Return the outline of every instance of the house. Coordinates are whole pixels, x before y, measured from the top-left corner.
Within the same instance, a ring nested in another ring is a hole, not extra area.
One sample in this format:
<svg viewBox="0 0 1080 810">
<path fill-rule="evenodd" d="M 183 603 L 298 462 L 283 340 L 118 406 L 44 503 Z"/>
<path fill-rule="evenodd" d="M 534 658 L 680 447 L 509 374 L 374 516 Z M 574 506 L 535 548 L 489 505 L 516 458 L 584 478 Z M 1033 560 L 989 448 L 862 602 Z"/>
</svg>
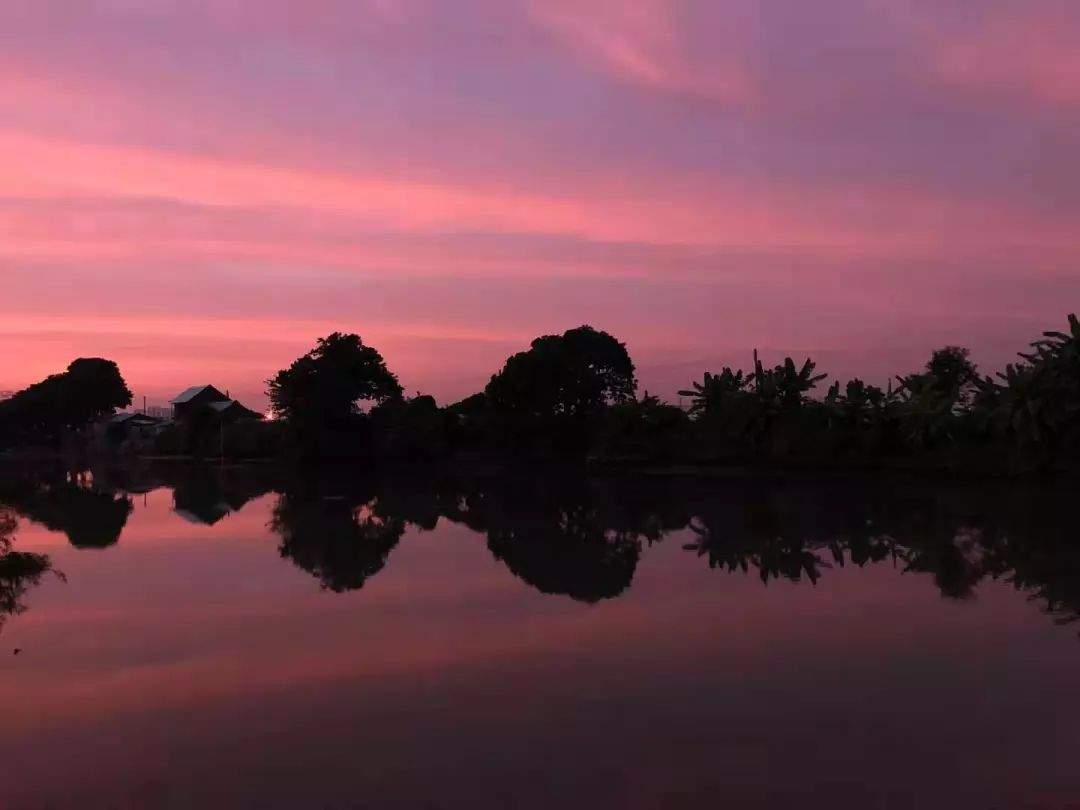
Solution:
<svg viewBox="0 0 1080 810">
<path fill-rule="evenodd" d="M 242 419 L 262 419 L 263 415 L 248 408 L 211 385 L 202 385 L 188 388 L 169 401 L 173 408 L 174 419 L 181 422 L 200 412 L 208 411 L 224 422 L 232 422 Z"/>
<path fill-rule="evenodd" d="M 108 424 L 113 427 L 122 427 L 128 429 L 153 427 L 159 425 L 163 420 L 143 413 L 139 411 L 130 411 L 117 413 L 108 419 Z"/>
<path fill-rule="evenodd" d="M 165 426 L 165 421 L 138 411 L 124 411 L 105 417 L 97 422 L 93 427 L 93 434 L 97 439 L 117 443 L 132 437 L 149 438 L 157 434 Z"/>
<path fill-rule="evenodd" d="M 186 417 L 211 403 L 229 401 L 229 397 L 211 385 L 200 385 L 187 388 L 170 401 L 175 419 L 180 420 Z"/>
</svg>

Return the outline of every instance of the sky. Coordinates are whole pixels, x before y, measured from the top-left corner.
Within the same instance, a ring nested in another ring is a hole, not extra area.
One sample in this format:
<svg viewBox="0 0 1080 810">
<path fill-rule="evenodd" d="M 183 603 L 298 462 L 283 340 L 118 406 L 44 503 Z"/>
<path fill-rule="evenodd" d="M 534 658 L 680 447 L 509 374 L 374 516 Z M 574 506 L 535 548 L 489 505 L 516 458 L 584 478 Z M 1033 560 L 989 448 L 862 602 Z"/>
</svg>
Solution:
<svg viewBox="0 0 1080 810">
<path fill-rule="evenodd" d="M 262 407 L 264 380 L 333 330 L 356 332 L 382 353 L 405 387 L 449 401 L 480 389 L 507 357 L 535 337 L 589 323 L 627 342 L 643 387 L 667 396 L 721 363 L 748 366 L 753 347 L 769 362 L 810 355 L 833 377 L 884 380 L 919 367 L 936 345 L 965 344 L 984 371 L 1000 368 L 1044 329 L 1059 328 L 1080 301 L 1080 5 L 1071 0 L 309 0 L 4 0 L 0 10 L 0 389 L 22 387 L 85 355 L 115 358 L 136 396 L 159 404 L 188 385 L 211 383 Z"/>
</svg>

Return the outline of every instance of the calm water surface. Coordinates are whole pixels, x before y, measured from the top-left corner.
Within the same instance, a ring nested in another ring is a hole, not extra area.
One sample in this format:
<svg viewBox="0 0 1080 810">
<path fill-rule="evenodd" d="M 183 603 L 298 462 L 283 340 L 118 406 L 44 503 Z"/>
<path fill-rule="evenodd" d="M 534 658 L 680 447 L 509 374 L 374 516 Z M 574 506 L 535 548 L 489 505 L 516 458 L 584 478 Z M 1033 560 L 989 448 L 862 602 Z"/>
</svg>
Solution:
<svg viewBox="0 0 1080 810">
<path fill-rule="evenodd" d="M 376 480 L 327 472 L 297 475 L 256 468 L 196 468 L 173 465 L 92 470 L 6 470 L 0 477 L 0 524 L 14 553 L 47 555 L 52 570 L 35 573 L 0 561 L 0 752 L 1 807 L 660 808 L 1080 808 L 1080 623 L 1080 547 L 1074 491 L 1066 485 L 969 485 L 876 478 L 586 478 L 564 471 L 503 474 L 406 472 Z"/>
</svg>

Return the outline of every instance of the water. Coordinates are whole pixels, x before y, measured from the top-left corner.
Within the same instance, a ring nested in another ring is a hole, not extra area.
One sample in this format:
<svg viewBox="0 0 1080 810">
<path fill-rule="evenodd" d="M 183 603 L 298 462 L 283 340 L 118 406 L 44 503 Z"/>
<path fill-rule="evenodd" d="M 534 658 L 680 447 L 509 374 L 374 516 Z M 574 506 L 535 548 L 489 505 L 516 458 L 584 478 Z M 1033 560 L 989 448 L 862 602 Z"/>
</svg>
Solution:
<svg viewBox="0 0 1080 810">
<path fill-rule="evenodd" d="M 1074 808 L 1080 805 L 1080 623 L 1080 557 L 1074 496 L 1068 485 L 955 484 L 880 478 L 630 477 L 586 478 L 560 469 L 510 473 L 408 471 L 376 479 L 340 473 L 145 465 L 134 469 L 7 471 L 0 479 L 13 550 L 47 555 L 53 571 L 2 581 L 8 615 L 0 632 L 0 807 L 646 808 Z"/>
</svg>

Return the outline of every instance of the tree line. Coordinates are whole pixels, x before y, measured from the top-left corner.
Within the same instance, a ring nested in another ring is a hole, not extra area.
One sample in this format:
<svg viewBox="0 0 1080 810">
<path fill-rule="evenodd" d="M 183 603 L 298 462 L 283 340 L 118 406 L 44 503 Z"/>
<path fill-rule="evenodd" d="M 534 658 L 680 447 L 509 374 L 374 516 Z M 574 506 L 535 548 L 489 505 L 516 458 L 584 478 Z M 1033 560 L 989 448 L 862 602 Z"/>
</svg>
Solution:
<svg viewBox="0 0 1080 810">
<path fill-rule="evenodd" d="M 688 411 L 638 390 L 634 364 L 623 342 L 588 325 L 535 339 L 527 350 L 511 356 L 481 392 L 441 408 L 431 396 L 407 397 L 380 354 L 354 334 L 333 333 L 267 383 L 270 400 L 281 421 L 285 451 L 319 457 L 368 453 L 378 456 L 434 458 L 464 452 L 508 453 L 535 456 L 585 456 L 612 463 L 929 463 L 1029 470 L 1070 462 L 1080 441 L 1080 322 L 1070 314 L 1067 331 L 1046 331 L 1018 360 L 996 375 L 981 375 L 965 348 L 950 345 L 934 351 L 922 370 L 897 377 L 883 388 L 857 379 L 829 384 L 809 357 L 799 365 L 790 357 L 775 366 L 765 366 L 755 353 L 753 369 L 720 368 L 679 392 L 691 402 Z"/>
<path fill-rule="evenodd" d="M 964 347 L 948 346 L 935 350 L 922 370 L 896 377 L 883 388 L 857 379 L 829 383 L 810 358 L 767 366 L 755 355 L 752 369 L 720 368 L 679 392 L 691 403 L 687 411 L 646 392 L 639 395 L 634 364 L 623 342 L 589 325 L 534 339 L 527 350 L 511 355 L 480 392 L 443 407 L 428 395 L 408 396 L 378 350 L 354 334 L 333 332 L 267 381 L 267 392 L 276 418 L 264 424 L 198 425 L 209 437 L 164 436 L 157 453 L 193 452 L 241 456 L 279 455 L 298 460 L 345 458 L 436 459 L 466 455 L 591 458 L 609 464 L 922 464 L 1004 470 L 1033 470 L 1070 465 L 1080 442 L 1080 322 L 1070 314 L 1066 331 L 1046 331 L 1018 360 L 996 375 L 981 375 Z M 80 358 L 65 370 L 0 403 L 0 446 L 54 439 L 131 403 L 131 396 L 114 362 Z"/>
</svg>

